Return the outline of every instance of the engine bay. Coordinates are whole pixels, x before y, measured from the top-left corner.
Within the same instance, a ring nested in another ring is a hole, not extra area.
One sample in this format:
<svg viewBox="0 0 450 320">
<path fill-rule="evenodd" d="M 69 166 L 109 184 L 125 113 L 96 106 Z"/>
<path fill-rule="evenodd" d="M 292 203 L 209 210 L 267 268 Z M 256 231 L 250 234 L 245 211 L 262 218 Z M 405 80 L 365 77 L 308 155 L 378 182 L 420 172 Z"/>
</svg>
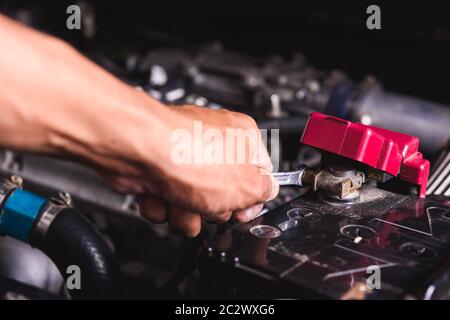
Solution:
<svg viewBox="0 0 450 320">
<path fill-rule="evenodd" d="M 192 24 L 184 29 L 186 15 L 175 14 L 150 21 L 145 15 L 152 6 L 131 2 L 124 7 L 116 4 L 104 5 L 96 1 L 80 1 L 84 15 L 82 32 L 71 32 L 59 21 L 68 17 L 63 4 L 42 6 L 30 1 L 19 4 L 4 0 L 0 12 L 33 27 L 63 38 L 97 64 L 135 88 L 174 108 L 187 104 L 213 109 L 225 108 L 250 115 L 261 129 L 270 130 L 269 140 L 279 138 L 281 143 L 271 145 L 271 155 L 278 156 L 279 172 L 302 170 L 304 185 L 287 184 L 281 187 L 278 197 L 265 205 L 260 215 L 250 223 L 240 224 L 232 221 L 222 224 L 204 222 L 201 235 L 191 240 L 172 234 L 167 224 L 153 224 L 140 217 L 137 198 L 133 194 L 120 195 L 111 190 L 94 170 L 76 161 L 6 149 L 0 151 L 0 175 L 5 179 L 0 194 L 8 198 L 2 208 L 14 210 L 12 196 L 22 188 L 60 205 L 76 208 L 93 224 L 118 264 L 124 299 L 449 299 L 450 248 L 450 96 L 444 80 L 448 73 L 449 29 L 436 23 L 436 28 L 412 27 L 408 29 L 387 25 L 384 39 L 361 32 L 358 19 L 365 19 L 360 9 L 338 10 L 334 7 L 309 7 L 296 17 L 286 14 L 280 24 L 265 14 L 254 18 L 277 26 L 254 27 L 251 16 L 238 15 L 231 28 L 215 26 L 228 19 L 214 12 L 210 15 L 203 6 L 190 15 Z M 53 257 L 64 253 L 42 251 L 10 237 L 0 237 L 0 294 L 3 299 L 77 299 L 67 288 Z M 376 266 L 383 276 L 381 288 L 367 286 L 370 266 Z M 349 130 L 354 125 L 371 137 L 350 139 Z M 122 9 L 124 15 L 121 27 L 113 24 Z M 307 136 L 317 119 L 314 135 Z M 286 29 L 298 22 L 302 28 Z M 359 42 L 362 33 L 371 39 Z M 152 9 L 170 12 L 168 7 Z"/>
</svg>

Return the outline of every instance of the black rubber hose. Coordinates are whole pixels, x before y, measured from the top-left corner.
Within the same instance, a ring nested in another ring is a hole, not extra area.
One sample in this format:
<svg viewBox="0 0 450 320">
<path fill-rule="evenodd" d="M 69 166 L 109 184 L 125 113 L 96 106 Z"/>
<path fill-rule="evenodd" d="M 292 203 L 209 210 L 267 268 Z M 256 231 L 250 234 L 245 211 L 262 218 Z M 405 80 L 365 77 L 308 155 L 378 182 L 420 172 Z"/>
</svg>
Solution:
<svg viewBox="0 0 450 320">
<path fill-rule="evenodd" d="M 74 209 L 66 208 L 59 213 L 52 222 L 44 239 L 31 244 L 45 252 L 55 264 L 66 281 L 72 274 L 67 272 L 68 266 L 75 265 L 79 267 L 81 278 L 81 288 L 69 290 L 70 295 L 74 299 L 109 299 L 120 298 L 121 278 L 121 274 L 114 256 L 110 249 L 91 223 Z"/>
</svg>

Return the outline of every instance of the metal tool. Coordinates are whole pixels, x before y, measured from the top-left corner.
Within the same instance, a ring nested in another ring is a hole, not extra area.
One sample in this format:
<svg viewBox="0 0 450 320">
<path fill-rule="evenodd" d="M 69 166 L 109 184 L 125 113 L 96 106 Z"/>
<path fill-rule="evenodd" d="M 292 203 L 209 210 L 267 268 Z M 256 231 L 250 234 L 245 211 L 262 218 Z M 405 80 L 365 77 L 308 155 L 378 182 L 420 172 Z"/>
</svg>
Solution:
<svg viewBox="0 0 450 320">
<path fill-rule="evenodd" d="M 351 169 L 346 169 L 343 167 L 336 166 L 317 171 L 311 170 L 307 166 L 303 165 L 292 171 L 273 173 L 275 178 L 281 186 L 290 185 L 301 187 L 311 186 L 313 191 L 321 190 L 329 195 L 331 195 L 340 199 L 344 199 L 351 194 L 356 197 L 356 192 L 362 185 L 366 181 L 364 173 Z"/>
<path fill-rule="evenodd" d="M 273 173 L 273 175 L 280 185 L 293 185 L 301 187 L 304 187 L 305 185 L 302 180 L 304 171 L 308 167 L 304 166 L 300 166 L 297 170 L 293 171 L 281 172 L 277 172 Z"/>
</svg>

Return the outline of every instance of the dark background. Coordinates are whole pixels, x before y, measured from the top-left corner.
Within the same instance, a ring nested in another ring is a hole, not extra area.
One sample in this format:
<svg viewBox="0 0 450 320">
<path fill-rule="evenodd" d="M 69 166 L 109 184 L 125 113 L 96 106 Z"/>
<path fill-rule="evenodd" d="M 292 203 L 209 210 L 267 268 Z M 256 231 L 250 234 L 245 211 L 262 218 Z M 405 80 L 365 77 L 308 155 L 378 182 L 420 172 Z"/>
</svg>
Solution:
<svg viewBox="0 0 450 320">
<path fill-rule="evenodd" d="M 65 28 L 67 6 L 77 1 L 0 1 L 0 10 L 13 16 L 21 7 L 34 11 L 33 20 L 34 26 L 67 39 L 81 50 L 98 49 L 112 55 L 119 51 L 131 48 L 144 52 L 148 49 L 170 45 L 192 47 L 196 45 L 216 41 L 223 42 L 226 47 L 255 55 L 266 55 L 275 54 L 288 56 L 297 50 L 303 52 L 312 66 L 324 69 L 340 69 L 346 72 L 355 80 L 359 80 L 369 73 L 375 75 L 387 89 L 450 104 L 450 84 L 448 80 L 450 72 L 450 11 L 444 2 L 414 1 L 369 2 L 333 1 L 327 2 L 305 1 L 151 1 L 86 1 L 96 13 L 96 34 L 94 39 L 85 42 L 79 31 L 70 31 Z M 366 7 L 372 3 L 381 7 L 381 30 L 367 30 L 366 25 Z"/>
</svg>

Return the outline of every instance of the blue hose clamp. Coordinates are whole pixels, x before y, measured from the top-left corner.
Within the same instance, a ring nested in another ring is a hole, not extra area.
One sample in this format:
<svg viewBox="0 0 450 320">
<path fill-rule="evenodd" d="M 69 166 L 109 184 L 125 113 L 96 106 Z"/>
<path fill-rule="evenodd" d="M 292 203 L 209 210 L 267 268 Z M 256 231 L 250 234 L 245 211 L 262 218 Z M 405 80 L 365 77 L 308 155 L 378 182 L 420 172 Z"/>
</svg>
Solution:
<svg viewBox="0 0 450 320">
<path fill-rule="evenodd" d="M 37 195 L 22 189 L 15 189 L 9 197 L 7 198 L 0 216 L 0 232 L 6 235 L 16 238 L 25 242 L 29 242 L 30 234 L 34 224 L 47 200 Z"/>
</svg>

